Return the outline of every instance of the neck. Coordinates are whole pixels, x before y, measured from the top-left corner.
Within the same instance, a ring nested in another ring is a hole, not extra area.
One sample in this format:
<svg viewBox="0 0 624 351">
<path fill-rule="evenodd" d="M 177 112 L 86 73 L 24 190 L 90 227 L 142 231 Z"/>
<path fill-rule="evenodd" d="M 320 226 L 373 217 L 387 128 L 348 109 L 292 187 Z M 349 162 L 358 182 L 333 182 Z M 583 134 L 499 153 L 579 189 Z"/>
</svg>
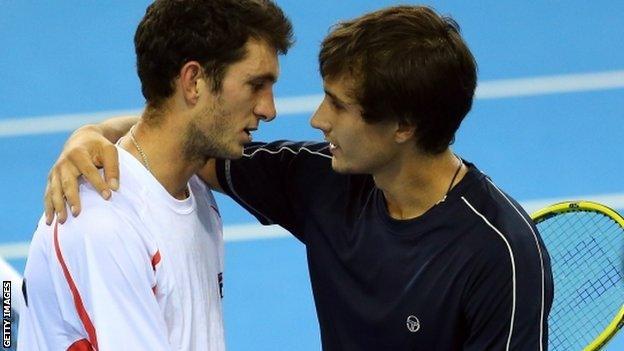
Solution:
<svg viewBox="0 0 624 351">
<path fill-rule="evenodd" d="M 383 191 L 390 216 L 396 219 L 409 219 L 419 217 L 432 207 L 445 200 L 447 194 L 463 177 L 467 171 L 467 167 L 462 164 L 460 159 L 448 149 L 440 155 L 415 154 L 412 152 L 397 159 L 390 165 L 373 175 L 377 187 Z"/>
<path fill-rule="evenodd" d="M 200 160 L 187 160 L 183 155 L 183 138 L 185 133 L 184 127 L 170 122 L 176 118 L 162 118 L 162 123 L 146 123 L 142 117 L 131 131 L 134 135 L 136 145 L 132 140 L 130 132 L 121 140 L 120 145 L 142 163 L 173 197 L 180 199 L 186 199 L 188 190 L 187 184 L 189 180 L 205 163 Z"/>
</svg>

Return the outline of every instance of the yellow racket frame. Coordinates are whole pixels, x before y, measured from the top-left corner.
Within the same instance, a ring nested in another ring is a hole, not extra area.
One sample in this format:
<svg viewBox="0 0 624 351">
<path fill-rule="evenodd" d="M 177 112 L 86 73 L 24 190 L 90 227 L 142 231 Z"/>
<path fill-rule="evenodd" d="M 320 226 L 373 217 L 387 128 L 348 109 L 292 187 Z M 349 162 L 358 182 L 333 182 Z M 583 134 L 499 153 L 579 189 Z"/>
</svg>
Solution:
<svg viewBox="0 0 624 351">
<path fill-rule="evenodd" d="M 567 201 L 554 204 L 533 213 L 531 217 L 536 224 L 561 213 L 585 211 L 597 212 L 609 217 L 620 225 L 624 230 L 624 218 L 619 213 L 608 207 L 598 203 L 590 201 Z M 601 334 L 597 337 L 587 346 L 582 351 L 594 351 L 598 350 L 608 342 L 624 324 L 624 300 L 623 305 L 610 323 Z"/>
</svg>

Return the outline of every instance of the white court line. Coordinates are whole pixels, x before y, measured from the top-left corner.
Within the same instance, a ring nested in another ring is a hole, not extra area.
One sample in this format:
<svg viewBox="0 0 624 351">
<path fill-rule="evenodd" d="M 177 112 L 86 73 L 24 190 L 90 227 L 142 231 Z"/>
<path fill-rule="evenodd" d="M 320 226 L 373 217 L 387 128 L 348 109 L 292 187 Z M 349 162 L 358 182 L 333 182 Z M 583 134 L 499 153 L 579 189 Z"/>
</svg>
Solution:
<svg viewBox="0 0 624 351">
<path fill-rule="evenodd" d="M 224 227 L 224 237 L 226 242 L 251 241 L 291 236 L 286 230 L 276 225 L 268 226 L 263 226 L 259 224 L 253 223 L 249 224 L 233 225 Z M 529 214 L 554 203 L 571 200 L 586 200 L 598 202 L 614 209 L 624 209 L 624 193 L 614 193 L 612 194 L 604 194 L 573 196 L 569 197 L 540 199 L 521 202 L 522 206 Z M 29 242 L 17 242 L 0 245 L 0 257 L 7 259 L 19 259 L 26 258 L 28 253 Z"/>
<path fill-rule="evenodd" d="M 35 117 L 13 118 L 0 120 L 0 137 L 22 136 L 72 131 L 85 124 L 94 123 L 116 116 L 131 115 L 139 115 L 142 110 L 120 110 L 86 113 Z M 314 112 L 317 107 L 323 99 L 322 93 L 317 95 L 309 95 L 276 99 L 276 106 L 280 116 Z"/>
<path fill-rule="evenodd" d="M 624 88 L 624 70 L 602 72 L 547 76 L 485 81 L 479 83 L 476 92 L 476 99 L 494 99 L 540 95 Z M 19 136 L 71 131 L 84 124 L 97 122 L 110 117 L 122 115 L 138 115 L 141 110 L 126 110 L 124 111 L 111 111 L 75 114 L 40 117 L 13 118 L 0 120 L 0 137 Z M 313 113 L 323 98 L 323 94 L 315 94 L 275 99 L 279 116 Z"/>
<path fill-rule="evenodd" d="M 624 70 L 612 71 L 578 74 L 560 75 L 487 81 L 480 83 L 476 92 L 476 97 L 480 99 L 492 99 L 527 96 L 587 91 L 602 90 L 624 88 Z"/>
</svg>

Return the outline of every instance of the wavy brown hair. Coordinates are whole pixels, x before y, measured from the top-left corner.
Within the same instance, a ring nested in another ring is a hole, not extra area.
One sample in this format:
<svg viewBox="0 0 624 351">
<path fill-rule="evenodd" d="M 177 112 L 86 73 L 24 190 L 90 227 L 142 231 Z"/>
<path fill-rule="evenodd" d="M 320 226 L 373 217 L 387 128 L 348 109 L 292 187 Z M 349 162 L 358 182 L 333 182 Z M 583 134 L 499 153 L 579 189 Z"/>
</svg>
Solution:
<svg viewBox="0 0 624 351">
<path fill-rule="evenodd" d="M 319 59 L 321 75 L 327 80 L 339 79 L 347 75 L 356 82 L 351 95 L 362 107 L 364 120 L 371 123 L 392 119 L 415 126 L 417 146 L 426 153 L 435 154 L 443 152 L 453 142 L 455 133 L 464 118 L 471 108 L 477 79 L 476 61 L 461 36 L 459 27 L 455 21 L 448 17 L 442 17 L 430 8 L 419 6 L 396 6 L 376 11 L 355 19 L 337 24 L 322 43 Z"/>
<path fill-rule="evenodd" d="M 243 59 L 246 54 L 244 46 L 250 38 L 263 40 L 276 49 L 278 53 L 285 54 L 293 43 L 292 25 L 281 9 L 273 1 L 267 0 L 157 0 L 148 7 L 136 31 L 134 39 L 137 59 L 137 69 L 142 87 L 142 92 L 150 107 L 156 107 L 174 92 L 173 82 L 182 66 L 189 61 L 198 61 L 210 76 L 215 93 L 220 91 L 222 80 L 228 66 Z"/>
</svg>

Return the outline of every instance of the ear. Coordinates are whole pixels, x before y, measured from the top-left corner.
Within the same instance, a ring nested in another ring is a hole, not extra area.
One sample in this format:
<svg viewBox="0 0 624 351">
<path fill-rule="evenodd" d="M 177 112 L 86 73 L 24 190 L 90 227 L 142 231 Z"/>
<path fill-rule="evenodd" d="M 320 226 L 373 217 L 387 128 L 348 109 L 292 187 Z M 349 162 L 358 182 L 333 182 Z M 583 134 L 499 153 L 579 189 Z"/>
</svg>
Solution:
<svg viewBox="0 0 624 351">
<path fill-rule="evenodd" d="M 401 144 L 409 141 L 413 139 L 415 132 L 416 126 L 406 121 L 399 121 L 396 125 L 396 129 L 394 134 L 394 138 L 397 143 Z"/>
<path fill-rule="evenodd" d="M 179 82 L 182 93 L 186 102 L 193 105 L 197 103 L 199 98 L 200 92 L 202 92 L 204 88 L 202 83 L 204 79 L 203 70 L 200 64 L 196 61 L 189 61 L 181 68 L 179 78 L 180 76 Z"/>
</svg>

